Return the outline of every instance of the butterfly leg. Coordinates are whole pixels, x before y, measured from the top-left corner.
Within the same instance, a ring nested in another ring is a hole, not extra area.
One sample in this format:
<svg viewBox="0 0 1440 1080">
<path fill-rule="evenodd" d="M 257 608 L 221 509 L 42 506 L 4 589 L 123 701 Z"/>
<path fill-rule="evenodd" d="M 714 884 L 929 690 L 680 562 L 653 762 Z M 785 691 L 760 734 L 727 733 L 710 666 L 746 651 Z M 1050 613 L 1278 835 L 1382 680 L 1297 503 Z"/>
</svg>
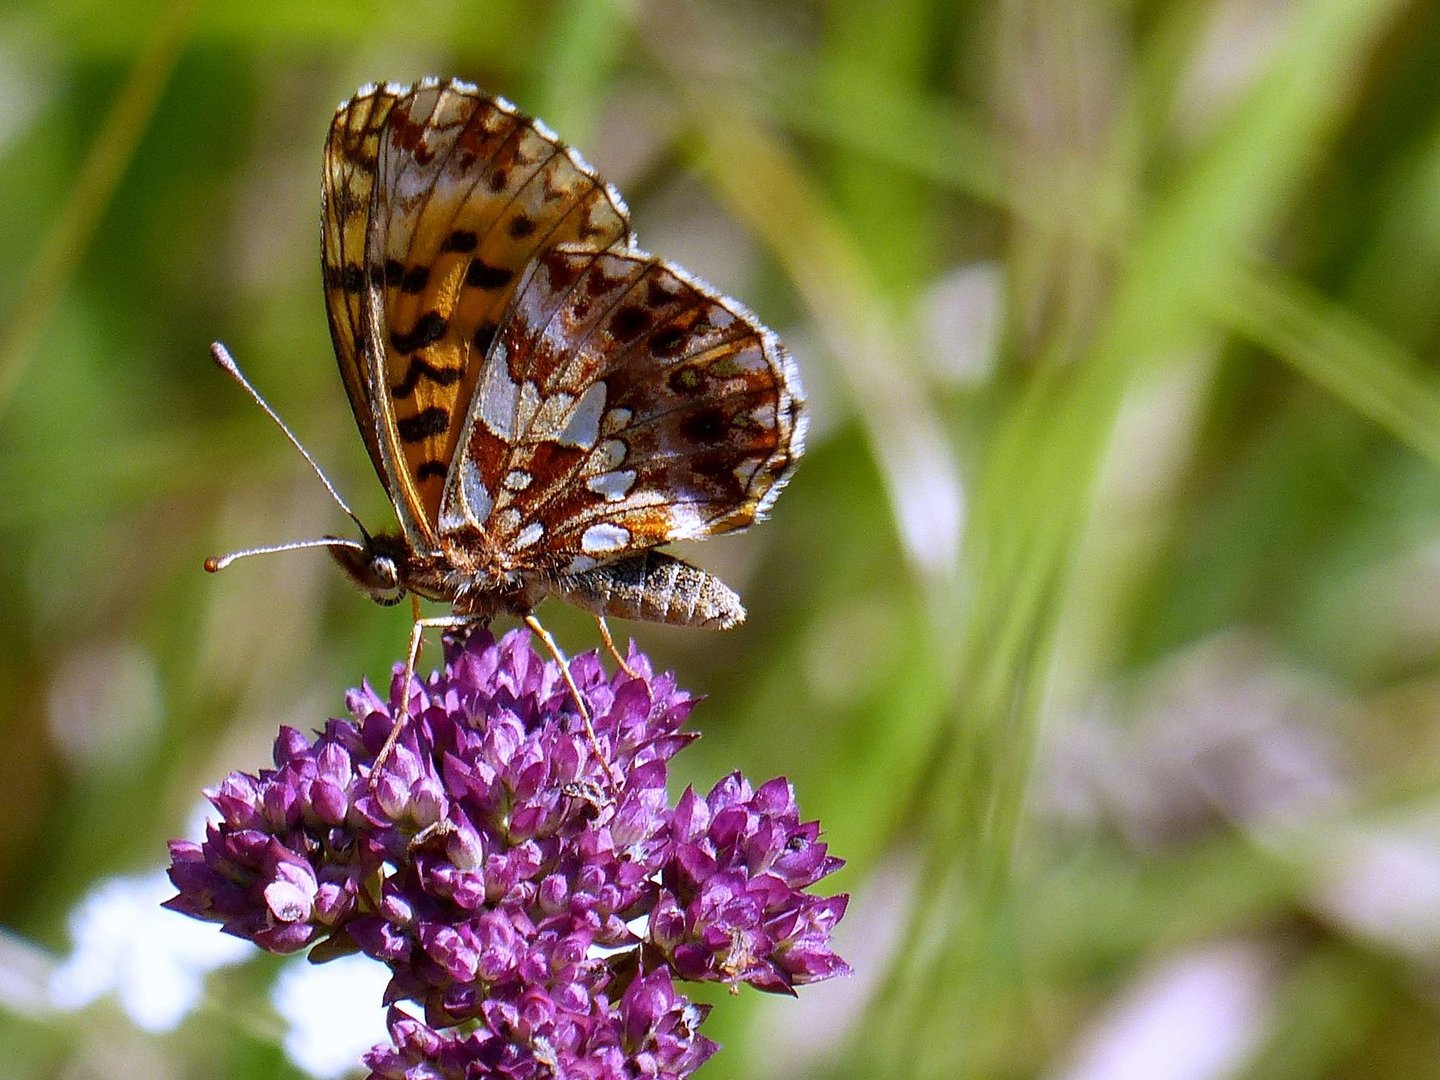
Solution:
<svg viewBox="0 0 1440 1080">
<path fill-rule="evenodd" d="M 523 621 L 542 641 L 558 664 L 563 677 L 578 707 L 591 748 L 599 762 L 612 788 L 618 788 L 618 782 L 606 757 L 601 752 L 589 711 L 569 670 L 569 662 L 550 633 L 533 614 L 526 614 Z"/>
<path fill-rule="evenodd" d="M 638 678 L 637 674 L 628 664 L 625 659 L 619 652 L 609 629 L 607 621 L 603 614 L 594 614 L 598 630 L 605 647 L 620 669 L 630 678 Z"/>
<path fill-rule="evenodd" d="M 393 716 L 391 730 L 375 760 L 371 775 L 373 781 L 391 752 L 410 713 L 411 685 L 415 674 L 425 629 L 454 629 L 469 625 L 477 621 L 475 616 L 452 615 L 429 618 L 418 618 L 419 606 L 417 601 L 414 606 L 417 617 L 413 620 L 402 685 L 398 714 Z"/>
</svg>

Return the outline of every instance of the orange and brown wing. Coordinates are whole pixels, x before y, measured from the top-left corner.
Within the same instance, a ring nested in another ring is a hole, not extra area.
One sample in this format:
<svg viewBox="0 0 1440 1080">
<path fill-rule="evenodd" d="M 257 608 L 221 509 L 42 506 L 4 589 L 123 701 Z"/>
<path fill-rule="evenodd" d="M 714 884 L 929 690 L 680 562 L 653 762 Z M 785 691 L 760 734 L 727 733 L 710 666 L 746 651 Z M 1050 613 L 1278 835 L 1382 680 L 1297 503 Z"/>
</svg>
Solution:
<svg viewBox="0 0 1440 1080">
<path fill-rule="evenodd" d="M 379 476 L 398 506 L 400 491 L 384 465 L 365 360 L 368 287 L 365 259 L 365 246 L 374 193 L 379 144 L 389 112 L 405 90 L 396 86 L 365 86 L 336 113 L 325 147 L 322 192 L 322 268 L 329 324 L 342 379 L 358 425 Z"/>
<path fill-rule="evenodd" d="M 434 544 L 441 497 L 483 358 L 526 266 L 537 254 L 559 243 L 575 242 L 598 249 L 629 245 L 629 221 L 621 198 L 580 157 L 535 120 L 464 83 L 431 79 L 409 88 L 367 88 L 339 110 L 327 146 L 325 271 L 337 351 L 356 416 L 404 524 L 425 544 Z"/>
</svg>

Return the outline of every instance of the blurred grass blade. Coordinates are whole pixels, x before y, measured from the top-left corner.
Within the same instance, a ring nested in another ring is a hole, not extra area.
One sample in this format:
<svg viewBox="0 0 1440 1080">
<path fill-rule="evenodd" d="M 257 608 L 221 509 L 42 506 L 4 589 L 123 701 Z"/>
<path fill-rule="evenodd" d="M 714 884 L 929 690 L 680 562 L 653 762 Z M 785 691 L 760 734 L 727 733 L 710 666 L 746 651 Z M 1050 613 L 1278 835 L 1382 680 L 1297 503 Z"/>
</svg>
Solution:
<svg viewBox="0 0 1440 1080">
<path fill-rule="evenodd" d="M 89 241 L 132 157 L 185 44 L 199 0 L 176 0 L 163 6 L 153 36 L 136 63 L 113 106 L 97 134 L 66 203 L 43 244 L 8 321 L 8 332 L 0 340 L 0 409 L 9 398 L 54 307 L 89 245 Z"/>
<path fill-rule="evenodd" d="M 768 113 L 800 132 L 827 140 L 841 150 L 911 171 L 916 176 L 968 194 L 981 201 L 998 205 L 1012 205 L 1020 194 L 1003 173 L 1001 147 L 977 119 L 948 103 L 930 101 L 911 93 L 899 93 L 890 84 L 836 80 L 825 88 L 823 99 L 792 73 L 782 69 L 753 90 L 762 100 Z M 1036 205 L 1037 215 L 1047 209 Z"/>
<path fill-rule="evenodd" d="M 1230 290 L 1214 299 L 1218 320 L 1286 362 L 1436 464 L 1440 466 L 1440 386 L 1422 372 L 1416 360 L 1349 311 L 1296 281 L 1264 268 L 1256 267 L 1236 277 Z"/>
</svg>

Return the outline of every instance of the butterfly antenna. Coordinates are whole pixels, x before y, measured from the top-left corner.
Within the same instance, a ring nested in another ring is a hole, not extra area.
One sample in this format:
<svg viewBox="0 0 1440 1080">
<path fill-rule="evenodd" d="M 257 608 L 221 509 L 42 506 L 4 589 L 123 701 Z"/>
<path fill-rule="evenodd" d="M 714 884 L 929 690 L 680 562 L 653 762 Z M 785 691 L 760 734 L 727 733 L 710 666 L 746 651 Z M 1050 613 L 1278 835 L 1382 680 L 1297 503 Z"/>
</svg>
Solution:
<svg viewBox="0 0 1440 1080">
<path fill-rule="evenodd" d="M 274 410 L 250 383 L 224 344 L 215 341 L 210 348 L 211 355 L 217 366 L 248 393 L 252 399 L 279 428 L 304 458 L 337 504 L 358 527 L 362 536 L 368 541 L 371 537 L 358 517 L 340 495 L 337 489 L 311 454 Z M 211 569 L 210 562 L 216 562 L 215 570 L 244 555 L 302 547 L 325 546 L 354 546 L 329 538 L 270 548 L 259 548 L 236 553 L 218 560 L 207 560 L 207 569 Z"/>
<path fill-rule="evenodd" d="M 213 556 L 206 559 L 203 566 L 207 572 L 216 573 L 225 568 L 238 559 L 251 556 L 319 547 L 343 547 L 363 552 L 367 549 L 364 544 L 351 540 L 332 537 L 318 538 L 257 547 L 232 552 L 222 556 Z"/>
</svg>

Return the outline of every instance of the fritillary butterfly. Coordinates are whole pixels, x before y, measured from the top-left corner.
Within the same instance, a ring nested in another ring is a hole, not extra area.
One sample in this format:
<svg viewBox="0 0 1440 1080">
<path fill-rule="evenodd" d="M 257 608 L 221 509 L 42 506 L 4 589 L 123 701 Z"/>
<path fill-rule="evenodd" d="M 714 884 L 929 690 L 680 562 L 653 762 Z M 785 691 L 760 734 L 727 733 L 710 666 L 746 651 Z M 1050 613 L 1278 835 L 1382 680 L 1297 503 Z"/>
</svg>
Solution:
<svg viewBox="0 0 1440 1080">
<path fill-rule="evenodd" d="M 356 420 L 400 521 L 399 534 L 376 536 L 362 549 L 334 549 L 352 578 L 382 602 L 407 592 L 450 603 L 460 616 L 527 615 L 545 595 L 555 594 L 597 614 L 688 625 L 729 627 L 744 617 L 737 597 L 713 576 L 654 549 L 670 541 L 741 529 L 763 515 L 787 479 L 803 447 L 803 399 L 794 365 L 775 336 L 739 304 L 633 244 L 627 210 L 618 193 L 541 123 L 464 83 L 428 79 L 411 87 L 367 86 L 337 111 L 325 151 L 323 255 L 327 303 L 338 361 Z"/>
</svg>

